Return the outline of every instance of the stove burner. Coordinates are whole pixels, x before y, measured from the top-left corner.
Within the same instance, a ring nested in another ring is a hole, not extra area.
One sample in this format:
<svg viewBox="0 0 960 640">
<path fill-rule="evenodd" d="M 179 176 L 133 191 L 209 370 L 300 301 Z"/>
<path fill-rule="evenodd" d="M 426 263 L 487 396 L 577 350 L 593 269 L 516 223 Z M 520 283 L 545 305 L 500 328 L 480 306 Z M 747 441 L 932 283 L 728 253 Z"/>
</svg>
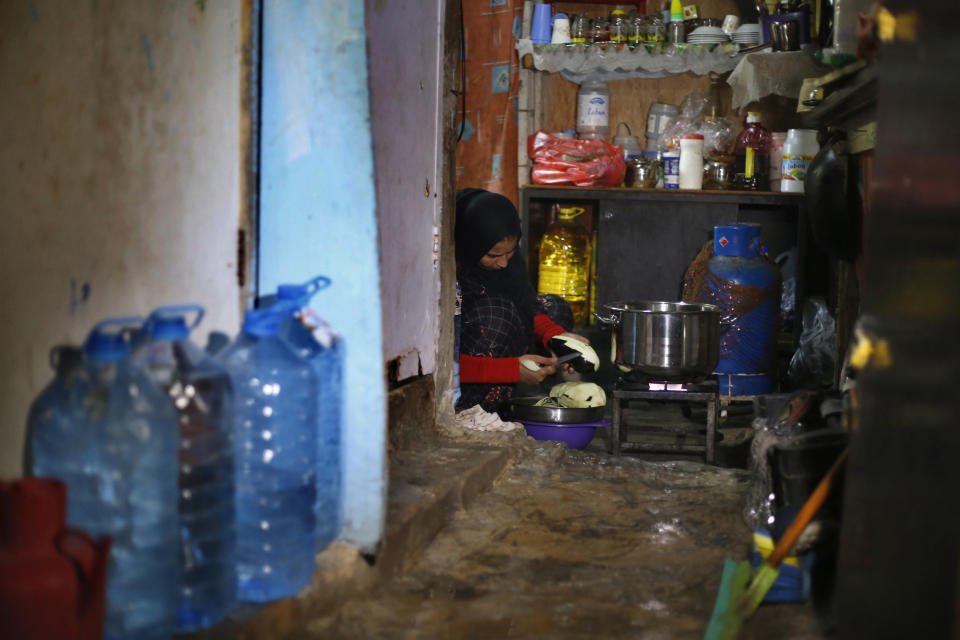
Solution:
<svg viewBox="0 0 960 640">
<path fill-rule="evenodd" d="M 683 383 L 651 382 L 647 384 L 650 391 L 672 391 L 683 392 L 688 391 Z"/>
</svg>

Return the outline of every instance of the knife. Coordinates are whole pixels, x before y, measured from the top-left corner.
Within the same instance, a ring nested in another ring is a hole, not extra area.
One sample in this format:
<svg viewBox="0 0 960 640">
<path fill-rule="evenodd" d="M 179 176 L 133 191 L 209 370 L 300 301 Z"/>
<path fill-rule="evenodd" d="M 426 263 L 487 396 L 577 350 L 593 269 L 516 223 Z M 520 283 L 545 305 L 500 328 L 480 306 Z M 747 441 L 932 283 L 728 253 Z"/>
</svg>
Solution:
<svg viewBox="0 0 960 640">
<path fill-rule="evenodd" d="M 579 352 L 574 352 L 558 358 L 557 362 L 552 365 L 542 365 L 545 366 L 555 366 L 572 360 L 581 355 Z M 540 370 L 541 366 L 529 360 L 523 360 L 523 365 L 527 368 L 533 371 Z"/>
</svg>

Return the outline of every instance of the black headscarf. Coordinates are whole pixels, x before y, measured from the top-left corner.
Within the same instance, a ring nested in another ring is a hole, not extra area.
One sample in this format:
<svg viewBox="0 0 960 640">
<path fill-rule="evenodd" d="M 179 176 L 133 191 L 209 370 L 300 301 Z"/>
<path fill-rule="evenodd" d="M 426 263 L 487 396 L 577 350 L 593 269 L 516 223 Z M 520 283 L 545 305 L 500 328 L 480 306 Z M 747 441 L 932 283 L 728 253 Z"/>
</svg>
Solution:
<svg viewBox="0 0 960 640">
<path fill-rule="evenodd" d="M 474 282 L 483 286 L 489 294 L 506 296 L 514 303 L 528 330 L 532 331 L 533 317 L 536 312 L 536 296 L 528 277 L 524 258 L 518 248 L 504 269 L 490 270 L 481 267 L 480 260 L 499 242 L 510 237 L 516 237 L 519 243 L 522 232 L 518 213 L 511 201 L 504 196 L 481 189 L 471 188 L 458 191 L 456 195 L 456 214 L 455 243 L 458 266 L 458 277 L 463 285 Z"/>
</svg>

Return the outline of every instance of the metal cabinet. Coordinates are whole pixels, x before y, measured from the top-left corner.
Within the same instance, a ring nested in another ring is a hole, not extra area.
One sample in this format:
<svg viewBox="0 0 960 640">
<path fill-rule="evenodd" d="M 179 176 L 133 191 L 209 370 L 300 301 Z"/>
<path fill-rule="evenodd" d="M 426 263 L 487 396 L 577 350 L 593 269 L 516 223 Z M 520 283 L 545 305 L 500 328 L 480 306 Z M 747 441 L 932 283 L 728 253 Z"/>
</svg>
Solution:
<svg viewBox="0 0 960 640">
<path fill-rule="evenodd" d="M 714 225 L 735 222 L 754 222 L 762 225 L 762 238 L 772 258 L 789 254 L 796 292 L 802 292 L 805 255 L 805 237 L 801 195 L 791 194 L 724 191 L 681 192 L 666 190 L 548 187 L 521 187 L 521 216 L 523 224 L 523 247 L 527 252 L 531 278 L 536 284 L 537 248 L 543 231 L 552 218 L 553 205 L 580 205 L 589 212 L 584 224 L 596 234 L 596 301 L 598 305 L 617 300 L 680 300 L 683 274 L 704 244 L 712 241 Z M 788 334 L 793 332 L 793 327 L 785 327 Z"/>
</svg>

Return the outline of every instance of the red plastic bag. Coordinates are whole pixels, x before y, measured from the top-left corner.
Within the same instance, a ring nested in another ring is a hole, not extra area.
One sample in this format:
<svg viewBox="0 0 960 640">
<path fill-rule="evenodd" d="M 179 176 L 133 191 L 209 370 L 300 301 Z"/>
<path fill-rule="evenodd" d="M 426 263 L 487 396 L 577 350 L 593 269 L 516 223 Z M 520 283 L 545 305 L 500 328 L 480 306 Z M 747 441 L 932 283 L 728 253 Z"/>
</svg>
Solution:
<svg viewBox="0 0 960 640">
<path fill-rule="evenodd" d="M 528 137 L 528 153 L 534 164 L 532 171 L 532 181 L 536 184 L 572 184 L 578 186 L 619 186 L 623 181 L 626 169 L 621 147 L 614 146 L 601 139 L 567 140 L 553 136 L 542 130 Z"/>
</svg>

